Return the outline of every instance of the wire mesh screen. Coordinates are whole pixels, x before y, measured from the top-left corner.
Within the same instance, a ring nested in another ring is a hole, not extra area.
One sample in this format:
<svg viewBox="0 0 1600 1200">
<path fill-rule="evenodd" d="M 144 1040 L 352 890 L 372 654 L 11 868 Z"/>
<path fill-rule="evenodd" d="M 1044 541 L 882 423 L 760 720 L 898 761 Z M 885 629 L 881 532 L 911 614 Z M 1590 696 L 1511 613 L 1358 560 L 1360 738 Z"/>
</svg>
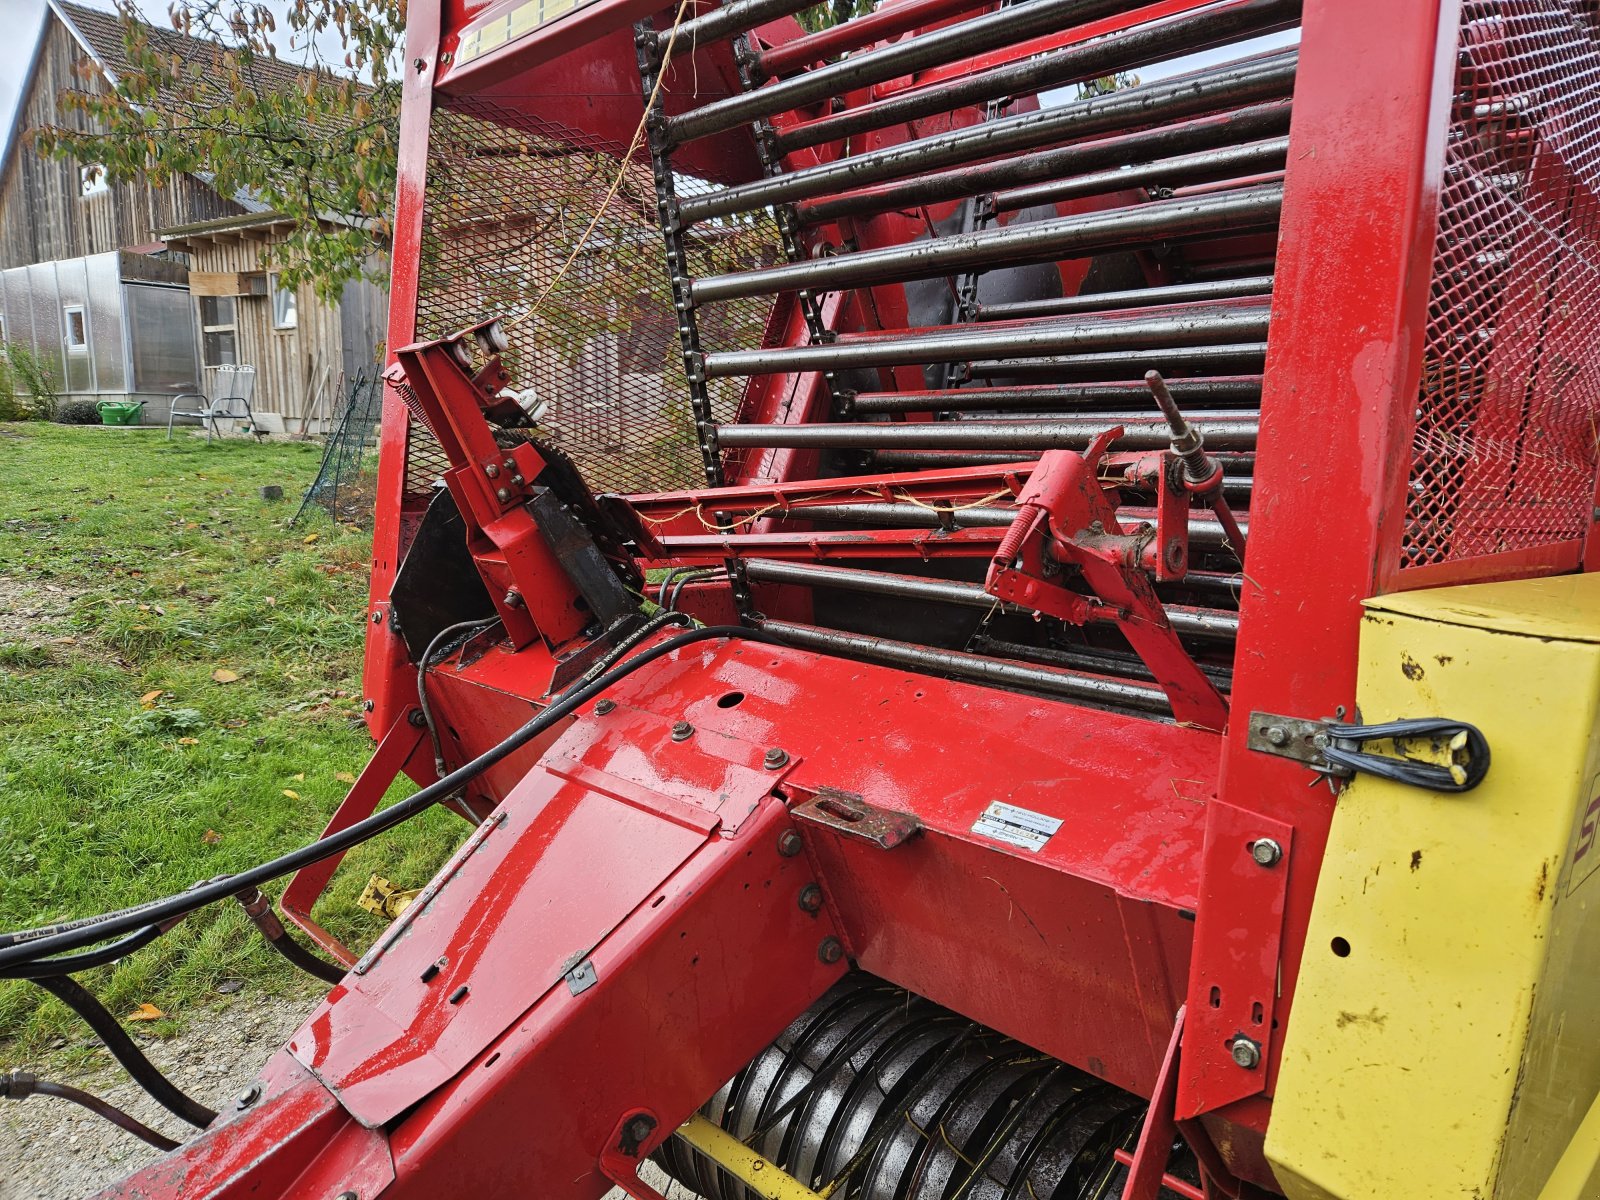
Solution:
<svg viewBox="0 0 1600 1200">
<path fill-rule="evenodd" d="M 703 483 L 703 470 L 690 406 L 651 173 L 641 163 L 620 164 L 620 148 L 499 105 L 454 101 L 432 117 L 416 330 L 420 339 L 437 338 L 491 315 L 504 316 L 512 344 L 504 359 L 523 407 L 534 414 L 541 431 L 570 455 L 596 491 L 649 491 Z M 765 218 L 711 225 L 694 237 L 695 270 L 717 271 L 768 259 L 777 234 Z M 715 316 L 717 344 L 759 345 L 770 302 L 759 300 L 727 306 Z M 743 381 L 720 380 L 712 386 L 712 417 L 719 422 L 736 419 Z M 426 485 L 428 439 L 420 438 L 415 482 L 409 455 L 407 492 Z M 706 184 L 680 180 L 684 191 Z"/>
<path fill-rule="evenodd" d="M 1600 31 L 1592 4 L 1582 0 L 1467 0 L 1463 7 L 1454 106 L 1449 125 L 1401 567 L 1429 566 L 1569 541 L 1585 533 L 1594 496 L 1600 417 L 1600 150 Z"/>
</svg>

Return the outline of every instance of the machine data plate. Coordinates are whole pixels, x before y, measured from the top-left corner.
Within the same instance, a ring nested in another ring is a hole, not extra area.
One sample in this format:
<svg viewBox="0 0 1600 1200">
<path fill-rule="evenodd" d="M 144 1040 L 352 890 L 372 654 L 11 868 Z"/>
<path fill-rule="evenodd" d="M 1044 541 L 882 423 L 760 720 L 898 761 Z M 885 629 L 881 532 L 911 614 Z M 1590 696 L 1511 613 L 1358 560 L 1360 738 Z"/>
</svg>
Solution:
<svg viewBox="0 0 1600 1200">
<path fill-rule="evenodd" d="M 972 827 L 972 832 L 1032 852 L 1038 852 L 1061 827 L 1063 821 L 1043 814 L 1001 802 L 993 802 L 984 811 Z"/>
</svg>

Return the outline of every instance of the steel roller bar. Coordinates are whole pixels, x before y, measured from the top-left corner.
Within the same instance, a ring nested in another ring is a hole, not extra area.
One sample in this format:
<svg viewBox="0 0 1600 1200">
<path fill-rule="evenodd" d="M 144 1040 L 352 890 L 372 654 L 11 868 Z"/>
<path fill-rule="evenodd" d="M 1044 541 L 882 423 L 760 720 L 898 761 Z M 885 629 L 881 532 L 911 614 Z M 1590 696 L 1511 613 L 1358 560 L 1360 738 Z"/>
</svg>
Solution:
<svg viewBox="0 0 1600 1200">
<path fill-rule="evenodd" d="M 933 603 L 943 603 L 989 611 L 997 608 L 1025 613 L 1028 609 L 1002 604 L 979 584 L 892 574 L 880 571 L 765 559 L 746 559 L 743 564 L 749 581 L 826 588 Z M 1179 634 L 1217 639 L 1231 638 L 1237 634 L 1238 614 L 1174 605 L 1168 612 L 1168 620 Z"/>
<path fill-rule="evenodd" d="M 919 242 L 697 279 L 689 287 L 695 305 L 798 290 L 827 291 L 938 277 L 969 270 L 990 270 L 1005 266 L 1082 257 L 1108 251 L 1142 248 L 1155 241 L 1184 241 L 1219 235 L 1272 230 L 1278 221 L 1283 195 L 1281 184 L 1190 198 L 1163 200 L 1037 222 L 1017 223 L 999 229 L 939 237 Z"/>
<path fill-rule="evenodd" d="M 707 378 L 761 375 L 1008 358 L 1031 359 L 1048 358 L 1074 350 L 1105 352 L 1162 346 L 1182 346 L 1215 342 L 1233 344 L 1237 339 L 1265 337 L 1269 315 L 1267 306 L 1199 308 L 1175 315 L 1088 318 L 1000 329 L 978 325 L 965 332 L 874 338 L 840 342 L 705 354 L 702 366 Z"/>
<path fill-rule="evenodd" d="M 771 21 L 800 12 L 815 5 L 816 0 L 734 0 L 682 22 L 676 30 L 676 47 L 682 49 L 728 37 L 744 32 Z M 673 32 L 670 28 L 656 33 L 657 52 L 662 54 L 673 39 Z"/>
<path fill-rule="evenodd" d="M 972 648 L 977 652 L 1069 669 L 1084 670 L 1099 674 L 1118 674 L 1142 681 L 1153 681 L 1154 676 L 1138 657 L 1130 653 L 1095 647 L 1038 647 L 979 634 L 973 639 Z M 1231 689 L 1232 669 L 1198 662 L 1198 667 L 1224 692 Z"/>
<path fill-rule="evenodd" d="M 990 0 L 907 0 L 845 21 L 828 28 L 761 51 L 755 57 L 755 70 L 763 78 L 774 78 L 825 60 L 838 53 L 856 50 L 926 25 L 987 6 Z"/>
<path fill-rule="evenodd" d="M 756 627 L 800 648 L 903 667 L 920 672 L 1040 692 L 1062 698 L 1103 703 L 1163 714 L 1171 712 L 1166 696 L 1159 688 L 1122 681 L 1021 664 L 1011 661 L 784 621 L 757 618 Z"/>
<path fill-rule="evenodd" d="M 983 322 L 1067 315 L 1160 305 L 1267 296 L 1271 294 L 1274 278 L 1271 274 L 1234 279 L 1095 293 L 1064 297 L 1000 303 L 980 306 L 976 320 Z"/>
<path fill-rule="evenodd" d="M 1031 412 L 1094 407 L 1098 405 L 1131 406 L 1148 397 L 1148 387 L 1130 380 L 1058 386 L 1045 385 L 1014 388 L 970 388 L 893 392 L 856 393 L 845 396 L 845 412 L 856 415 L 977 411 Z M 1262 383 L 1260 376 L 1243 377 L 1175 380 L 1168 384 L 1174 396 L 1185 404 L 1259 406 Z"/>
<path fill-rule="evenodd" d="M 981 378 L 1009 377 L 1017 378 L 1046 376 L 1055 382 L 1117 378 L 1153 367 L 1170 376 L 1196 375 L 1229 372 L 1261 372 L 1266 354 L 1266 342 L 1223 345 L 1132 349 L 1116 352 L 1046 357 L 1037 359 L 975 360 L 970 363 L 970 376 Z"/>
<path fill-rule="evenodd" d="M 978 195 L 998 189 L 1063 178 L 1179 154 L 1189 153 L 1282 134 L 1288 129 L 1292 104 L 1286 99 L 1232 111 L 1009 158 L 920 175 L 911 179 L 875 186 L 797 205 L 796 214 L 803 223 L 814 224 L 846 216 L 880 212 Z"/>
<path fill-rule="evenodd" d="M 1229 182 L 1284 167 L 1290 140 L 1285 136 L 1141 163 L 1125 168 L 1115 168 L 998 193 L 993 199 L 995 212 L 1012 212 L 1069 200 L 1132 189 L 1162 189 L 1203 182 Z"/>
<path fill-rule="evenodd" d="M 1232 0 L 1222 5 L 1133 28 L 948 81 L 906 91 L 778 132 L 773 142 L 780 154 L 835 141 L 869 130 L 883 128 L 1001 98 L 1037 95 L 1041 91 L 1117 74 L 1134 67 L 1293 27 L 1299 20 L 1300 0 Z"/>
<path fill-rule="evenodd" d="M 1222 109 L 1284 99 L 1292 92 L 1297 58 L 1293 51 L 1243 63 L 1220 67 L 1183 78 L 1134 87 L 1056 107 L 1016 115 L 689 198 L 679 202 L 679 218 L 686 224 L 716 216 L 759 209 L 770 205 L 837 195 L 866 185 L 1060 143 L 1156 126 Z"/>
<path fill-rule="evenodd" d="M 1018 451 L 1023 450 L 1082 449 L 1108 427 L 1104 419 L 1085 418 L 1040 422 L 1023 420 L 951 423 L 929 422 L 884 424 L 728 425 L 717 427 L 722 446 L 794 449 L 941 449 Z M 1209 447 L 1254 450 L 1259 420 L 1254 415 L 1197 423 Z M 1118 451 L 1167 449 L 1171 434 L 1163 419 L 1123 423 L 1124 434 L 1113 444 Z"/>
<path fill-rule="evenodd" d="M 856 526 L 935 529 L 939 526 L 940 514 L 929 506 L 891 502 L 863 502 L 828 506 L 813 506 L 787 514 L 771 514 L 769 519 L 817 521 Z M 958 527 L 1004 528 L 1010 525 L 1017 515 L 1014 508 L 978 507 L 961 509 L 950 515 Z M 1226 543 L 1221 527 L 1208 512 L 1191 512 L 1189 523 L 1189 535 L 1191 543 L 1209 548 L 1219 548 Z M 1130 520 L 1154 519 L 1153 512 L 1125 508 L 1119 511 Z M 1241 518 L 1241 527 L 1248 533 L 1249 519 Z"/>
<path fill-rule="evenodd" d="M 913 38 L 874 49 L 755 90 L 717 100 L 666 121 L 663 132 L 668 146 L 675 146 L 934 66 L 1139 7 L 1137 0 L 1029 0 L 1013 7 L 1004 8 Z"/>
</svg>

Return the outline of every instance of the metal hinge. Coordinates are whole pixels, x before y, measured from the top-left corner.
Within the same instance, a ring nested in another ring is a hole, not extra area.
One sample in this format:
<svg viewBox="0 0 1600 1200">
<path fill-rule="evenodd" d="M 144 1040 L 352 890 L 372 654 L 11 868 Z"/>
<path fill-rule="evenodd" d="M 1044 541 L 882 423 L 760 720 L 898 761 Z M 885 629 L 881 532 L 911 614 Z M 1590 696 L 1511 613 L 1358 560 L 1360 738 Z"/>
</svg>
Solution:
<svg viewBox="0 0 1600 1200">
<path fill-rule="evenodd" d="M 1260 712 L 1251 712 L 1247 743 L 1249 749 L 1302 762 L 1322 777 L 1347 780 L 1359 772 L 1439 792 L 1462 793 L 1476 787 L 1487 774 L 1491 752 L 1485 736 L 1472 724 L 1447 718 L 1413 718 L 1373 725 L 1344 723 L 1342 708 L 1333 720 L 1311 720 Z"/>
</svg>

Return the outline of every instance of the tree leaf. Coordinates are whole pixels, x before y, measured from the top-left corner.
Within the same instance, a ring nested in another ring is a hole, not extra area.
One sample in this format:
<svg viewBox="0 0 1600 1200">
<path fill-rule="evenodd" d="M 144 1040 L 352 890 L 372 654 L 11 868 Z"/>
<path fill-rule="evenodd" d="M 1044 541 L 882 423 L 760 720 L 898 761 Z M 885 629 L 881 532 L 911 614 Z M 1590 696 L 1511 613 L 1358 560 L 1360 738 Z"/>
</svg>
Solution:
<svg viewBox="0 0 1600 1200">
<path fill-rule="evenodd" d="M 218 668 L 213 671 L 211 676 L 214 681 L 220 684 L 226 684 L 235 682 L 239 679 L 239 675 L 235 672 L 231 670 L 223 668 Z"/>
<path fill-rule="evenodd" d="M 286 788 L 281 791 L 284 796 L 293 800 L 300 800 L 301 798 L 300 794 L 295 790 Z"/>
<path fill-rule="evenodd" d="M 166 693 L 161 689 L 157 689 L 148 692 L 141 696 L 139 702 L 142 708 L 148 710 L 154 708 L 157 700 Z"/>
<path fill-rule="evenodd" d="M 136 1010 L 128 1015 L 125 1019 L 129 1021 L 152 1021 L 162 1019 L 167 1015 L 154 1005 L 147 1003 L 141 1003 Z"/>
</svg>

